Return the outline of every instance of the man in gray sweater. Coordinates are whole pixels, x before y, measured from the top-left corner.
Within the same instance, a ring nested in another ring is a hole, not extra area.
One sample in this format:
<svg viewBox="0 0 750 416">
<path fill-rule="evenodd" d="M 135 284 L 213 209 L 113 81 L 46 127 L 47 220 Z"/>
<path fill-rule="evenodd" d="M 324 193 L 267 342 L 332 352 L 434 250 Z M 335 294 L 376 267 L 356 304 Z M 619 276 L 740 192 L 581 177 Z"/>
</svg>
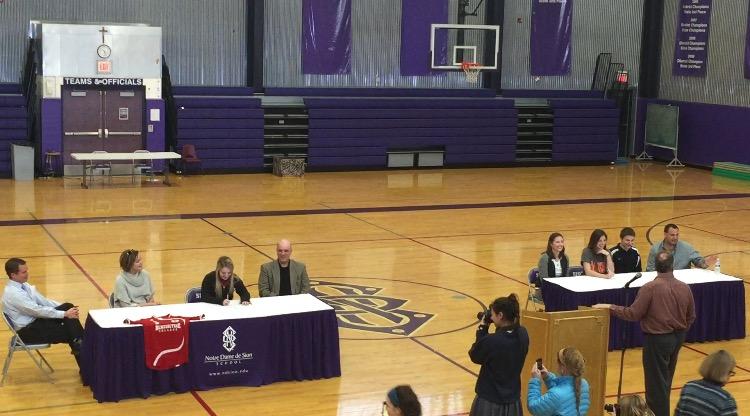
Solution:
<svg viewBox="0 0 750 416">
<path fill-rule="evenodd" d="M 647 265 L 647 271 L 655 271 L 655 261 L 656 255 L 660 252 L 665 251 L 673 255 L 674 261 L 673 270 L 688 269 L 692 266 L 705 269 L 713 266 L 717 260 L 716 256 L 703 257 L 688 243 L 679 240 L 679 229 L 677 225 L 669 223 L 664 228 L 664 239 L 654 244 L 650 249 Z"/>
</svg>

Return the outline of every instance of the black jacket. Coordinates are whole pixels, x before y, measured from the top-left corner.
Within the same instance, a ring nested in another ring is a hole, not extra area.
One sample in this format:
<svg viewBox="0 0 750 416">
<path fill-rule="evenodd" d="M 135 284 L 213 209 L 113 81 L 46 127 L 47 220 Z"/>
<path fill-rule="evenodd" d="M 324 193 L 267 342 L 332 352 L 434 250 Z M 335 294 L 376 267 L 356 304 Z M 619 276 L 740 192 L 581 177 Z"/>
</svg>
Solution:
<svg viewBox="0 0 750 416">
<path fill-rule="evenodd" d="M 487 326 L 482 325 L 476 335 L 476 340 L 469 352 L 472 362 L 481 365 L 480 373 L 476 384 L 475 391 L 478 396 L 488 401 L 498 404 L 513 403 L 520 400 L 521 390 L 521 382 L 520 377 L 529 346 L 529 337 L 525 328 L 521 326 L 510 329 L 497 329 L 494 334 L 489 334 Z"/>
<path fill-rule="evenodd" d="M 219 297 L 215 292 L 215 284 L 216 272 L 211 270 L 204 278 L 201 287 L 201 301 L 207 303 L 222 305 L 224 300 L 227 299 L 232 300 L 234 293 L 228 293 L 228 287 L 222 288 L 222 292 Z M 249 301 L 251 297 L 242 280 L 238 277 L 234 277 L 234 290 L 240 295 L 240 299 L 242 302 Z"/>
</svg>

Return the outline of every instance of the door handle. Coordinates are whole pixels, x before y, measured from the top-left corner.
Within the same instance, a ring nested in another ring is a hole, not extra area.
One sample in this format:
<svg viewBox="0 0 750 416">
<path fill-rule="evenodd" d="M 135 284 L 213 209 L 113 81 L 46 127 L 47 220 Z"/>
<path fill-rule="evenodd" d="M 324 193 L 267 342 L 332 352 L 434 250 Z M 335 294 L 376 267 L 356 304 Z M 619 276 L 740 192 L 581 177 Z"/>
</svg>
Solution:
<svg viewBox="0 0 750 416">
<path fill-rule="evenodd" d="M 135 136 L 138 136 L 142 134 L 141 132 L 127 131 L 112 131 L 108 134 L 115 135 Z"/>
<path fill-rule="evenodd" d="M 98 133 L 95 131 L 91 132 L 64 132 L 64 135 L 67 136 L 96 136 Z"/>
<path fill-rule="evenodd" d="M 101 138 L 102 138 L 102 130 L 100 127 L 98 130 L 98 137 Z"/>
<path fill-rule="evenodd" d="M 109 134 L 109 131 L 106 127 L 104 130 L 104 138 L 108 138 Z"/>
</svg>

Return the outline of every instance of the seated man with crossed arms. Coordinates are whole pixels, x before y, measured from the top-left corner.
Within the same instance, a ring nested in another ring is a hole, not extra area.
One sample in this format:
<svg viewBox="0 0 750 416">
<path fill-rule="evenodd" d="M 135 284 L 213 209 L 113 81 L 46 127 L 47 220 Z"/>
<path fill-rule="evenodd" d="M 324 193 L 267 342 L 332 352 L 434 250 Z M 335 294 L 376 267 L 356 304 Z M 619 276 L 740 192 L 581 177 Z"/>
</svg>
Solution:
<svg viewBox="0 0 750 416">
<path fill-rule="evenodd" d="M 22 342 L 30 344 L 68 343 L 72 353 L 80 367 L 79 355 L 84 331 L 79 320 L 79 308 L 70 303 L 60 303 L 46 298 L 39 293 L 34 286 L 28 284 L 29 272 L 25 261 L 19 258 L 11 258 L 5 262 L 5 271 L 9 278 L 2 297 L 3 311 L 11 321 Z"/>
</svg>

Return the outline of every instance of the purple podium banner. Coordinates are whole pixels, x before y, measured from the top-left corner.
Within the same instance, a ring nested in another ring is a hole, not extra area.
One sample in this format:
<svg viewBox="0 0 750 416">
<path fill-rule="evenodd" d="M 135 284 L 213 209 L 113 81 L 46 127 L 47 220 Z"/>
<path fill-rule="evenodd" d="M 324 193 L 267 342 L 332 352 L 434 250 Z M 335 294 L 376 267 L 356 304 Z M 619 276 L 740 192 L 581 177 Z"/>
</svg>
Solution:
<svg viewBox="0 0 750 416">
<path fill-rule="evenodd" d="M 347 74 L 351 72 L 352 33 L 351 24 L 351 0 L 303 0 L 302 35 L 302 74 Z"/>
<path fill-rule="evenodd" d="M 682 76 L 705 77 L 707 69 L 708 48 L 711 8 L 712 0 L 681 0 L 679 6 L 675 40 L 673 68 L 673 75 Z"/>
<path fill-rule="evenodd" d="M 402 76 L 418 76 L 431 75 L 430 48 L 431 24 L 448 22 L 448 0 L 431 1 L 430 7 L 425 7 L 424 0 L 402 0 L 401 44 L 400 59 L 400 72 Z M 437 31 L 435 43 L 437 50 L 435 54 L 438 59 L 438 64 L 443 65 L 447 64 L 447 31 Z"/>
<path fill-rule="evenodd" d="M 574 0 L 533 0 L 532 5 L 530 44 L 530 74 L 538 76 L 561 76 L 570 73 L 571 65 L 572 8 Z"/>
<path fill-rule="evenodd" d="M 745 56 L 744 59 L 744 79 L 750 79 L 750 8 L 748 14 L 746 34 Z"/>
</svg>

